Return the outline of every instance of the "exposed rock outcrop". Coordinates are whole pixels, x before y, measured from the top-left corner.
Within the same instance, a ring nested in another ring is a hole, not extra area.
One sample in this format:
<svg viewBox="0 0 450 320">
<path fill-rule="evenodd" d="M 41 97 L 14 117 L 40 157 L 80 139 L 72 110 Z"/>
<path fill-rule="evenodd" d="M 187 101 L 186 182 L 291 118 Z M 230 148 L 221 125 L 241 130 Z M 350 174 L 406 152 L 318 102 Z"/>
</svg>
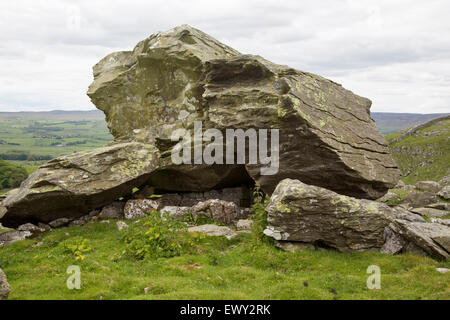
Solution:
<svg viewBox="0 0 450 320">
<path fill-rule="evenodd" d="M 356 95 L 334 82 L 319 76 L 272 63 L 258 56 L 244 55 L 196 29 L 185 25 L 165 32 L 158 32 L 138 44 L 133 50 L 110 54 L 94 66 L 94 80 L 87 93 L 94 104 L 105 113 L 109 129 L 115 138 L 115 142 L 103 148 L 72 154 L 52 160 L 42 166 L 25 181 L 18 190 L 5 197 L 0 208 L 1 222 L 6 226 L 15 226 L 28 222 L 48 222 L 62 217 L 77 218 L 129 194 L 134 186 L 149 185 L 158 190 L 188 192 L 208 191 L 230 186 L 247 185 L 258 182 L 269 195 L 283 178 L 293 178 L 347 195 L 373 199 L 378 198 L 397 183 L 399 172 L 382 136 L 378 133 L 370 114 L 370 100 Z M 170 154 L 175 142 L 171 141 L 171 134 L 177 129 L 185 129 L 193 133 L 193 121 L 201 121 L 204 129 L 213 128 L 223 132 L 228 128 L 251 129 L 279 129 L 279 171 L 273 175 L 260 175 L 261 164 L 191 164 L 175 165 L 171 160 Z"/>
<path fill-rule="evenodd" d="M 243 55 L 195 28 L 184 25 L 165 32 L 158 32 L 141 42 L 131 51 L 113 53 L 101 60 L 94 68 L 94 80 L 89 89 L 88 94 L 95 105 L 104 112 L 111 132 L 117 139 L 145 140 L 149 136 L 156 137 L 161 152 L 169 152 L 174 143 L 170 139 L 171 133 L 177 128 L 192 129 L 194 120 L 202 120 L 204 129 L 215 128 L 222 131 L 228 128 L 276 128 L 280 129 L 280 170 L 276 175 L 260 176 L 260 165 L 246 165 L 250 177 L 258 182 L 266 192 L 271 193 L 280 180 L 287 177 L 297 178 L 309 184 L 322 186 L 341 193 L 366 198 L 378 198 L 397 182 L 399 173 L 382 136 L 378 133 L 370 116 L 370 100 L 356 95 L 334 82 L 315 75 L 272 63 L 258 56 Z M 168 166 L 159 176 L 159 181 L 152 180 L 153 185 L 171 190 L 179 190 L 185 186 L 184 166 Z M 191 174 L 190 179 L 199 179 Z"/>
<path fill-rule="evenodd" d="M 411 243 L 434 257 L 446 259 L 450 256 L 449 242 L 450 238 L 450 228 L 440 224 L 428 223 L 416 215 L 400 208 L 393 209 L 383 203 L 362 199 L 362 200 L 338 194 L 332 191 L 318 187 L 307 185 L 297 180 L 285 179 L 277 187 L 272 196 L 267 208 L 268 214 L 268 226 L 264 233 L 277 240 L 323 245 L 337 249 L 343 252 L 378 250 L 393 254 L 401 251 Z"/>
</svg>

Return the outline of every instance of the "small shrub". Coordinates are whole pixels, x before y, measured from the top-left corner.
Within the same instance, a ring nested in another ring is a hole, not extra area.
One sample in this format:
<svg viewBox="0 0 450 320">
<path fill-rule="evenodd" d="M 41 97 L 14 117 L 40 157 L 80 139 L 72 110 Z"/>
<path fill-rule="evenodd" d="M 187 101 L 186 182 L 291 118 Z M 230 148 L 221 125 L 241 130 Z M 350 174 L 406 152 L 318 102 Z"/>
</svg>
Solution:
<svg viewBox="0 0 450 320">
<path fill-rule="evenodd" d="M 165 257 L 166 258 L 177 256 L 190 251 L 194 248 L 196 244 L 204 238 L 204 235 L 198 234 L 191 234 L 187 232 L 186 226 L 183 222 L 164 217 L 159 211 L 152 211 L 138 223 L 131 225 L 127 230 L 122 239 L 127 245 L 127 253 L 132 256 L 138 259 L 155 258 Z"/>
<path fill-rule="evenodd" d="M 269 200 L 264 194 L 261 190 L 257 184 L 253 191 L 253 204 L 250 209 L 251 215 L 250 217 L 253 221 L 251 228 L 252 241 L 254 245 L 258 245 L 266 241 L 271 241 L 268 237 L 265 236 L 263 232 L 267 226 L 267 213 L 265 209 L 269 202 Z"/>
<path fill-rule="evenodd" d="M 74 239 L 68 239 L 61 243 L 62 248 L 63 248 L 65 253 L 69 253 L 73 255 L 74 256 L 76 261 L 81 260 L 81 261 L 85 259 L 85 254 L 93 249 L 91 247 L 87 245 L 88 239 L 76 238 L 72 238 Z"/>
</svg>

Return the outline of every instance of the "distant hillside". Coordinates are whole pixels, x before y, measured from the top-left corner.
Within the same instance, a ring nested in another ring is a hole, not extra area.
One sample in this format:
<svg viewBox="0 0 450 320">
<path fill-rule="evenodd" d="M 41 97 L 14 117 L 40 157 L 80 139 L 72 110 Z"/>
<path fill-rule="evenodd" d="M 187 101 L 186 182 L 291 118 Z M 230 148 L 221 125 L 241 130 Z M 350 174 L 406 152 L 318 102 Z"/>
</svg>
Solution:
<svg viewBox="0 0 450 320">
<path fill-rule="evenodd" d="M 22 120 L 39 120 L 62 121 L 79 121 L 106 120 L 103 112 L 99 110 L 77 111 L 73 111 L 55 110 L 53 111 L 31 112 L 0 112 L 0 121 L 19 119 Z"/>
<path fill-rule="evenodd" d="M 409 113 L 392 113 L 372 112 L 371 115 L 375 121 L 378 129 L 382 134 L 387 134 L 400 131 L 428 121 L 437 118 L 447 115 L 450 115 L 450 113 L 421 114 Z"/>
<path fill-rule="evenodd" d="M 391 152 L 399 167 L 401 168 L 403 176 L 402 180 L 406 183 L 413 184 L 418 181 L 425 180 L 431 180 L 438 181 L 443 177 L 450 174 L 450 118 L 446 117 L 438 121 L 431 121 L 410 131 L 409 135 L 399 140 L 397 139 L 403 135 L 407 130 L 385 136 L 387 141 L 396 141 L 389 145 Z"/>
</svg>

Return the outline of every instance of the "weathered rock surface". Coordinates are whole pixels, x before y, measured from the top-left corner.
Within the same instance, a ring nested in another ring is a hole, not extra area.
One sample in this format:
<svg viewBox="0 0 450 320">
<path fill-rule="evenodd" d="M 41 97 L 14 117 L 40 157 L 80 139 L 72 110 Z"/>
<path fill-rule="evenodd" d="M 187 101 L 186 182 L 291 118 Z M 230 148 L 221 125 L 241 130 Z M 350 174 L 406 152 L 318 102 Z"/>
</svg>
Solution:
<svg viewBox="0 0 450 320">
<path fill-rule="evenodd" d="M 143 217 L 152 210 L 157 210 L 159 206 L 159 202 L 154 200 L 146 199 L 138 199 L 136 200 L 131 200 L 127 201 L 127 202 L 124 209 L 124 215 L 126 219 L 135 219 Z"/>
<path fill-rule="evenodd" d="M 100 215 L 101 218 L 106 219 L 118 219 L 123 217 L 124 215 L 124 211 L 125 203 L 123 202 L 115 201 L 110 204 L 106 205 L 101 211 L 99 215 Z"/>
<path fill-rule="evenodd" d="M 17 229 L 17 231 L 28 231 L 33 235 L 31 236 L 36 236 L 46 231 L 47 231 L 47 229 L 43 227 L 37 226 L 33 224 L 29 223 L 25 223 L 27 224 L 20 225 Z"/>
<path fill-rule="evenodd" d="M 228 224 L 232 223 L 240 218 L 245 218 L 240 216 L 241 211 L 238 206 L 232 202 L 228 202 L 223 200 L 212 199 L 202 202 L 200 202 L 190 208 L 190 213 L 195 217 L 206 217 L 220 223 Z"/>
<path fill-rule="evenodd" d="M 204 233 L 209 236 L 224 236 L 229 240 L 239 235 L 234 231 L 228 227 L 209 224 L 204 224 L 206 225 L 202 225 L 188 228 L 188 232 L 196 233 L 196 232 L 200 233 Z"/>
<path fill-rule="evenodd" d="M 108 126 L 116 139 L 129 139 L 147 142 L 147 137 L 156 137 L 159 152 L 168 154 L 174 144 L 170 139 L 172 132 L 179 128 L 192 129 L 194 120 L 202 120 L 204 129 L 215 128 L 222 131 L 226 128 L 280 128 L 280 170 L 276 175 L 261 177 L 259 165 L 247 164 L 246 169 L 251 178 L 258 182 L 266 192 L 271 193 L 280 180 L 286 177 L 297 178 L 307 183 L 322 186 L 345 194 L 367 198 L 378 198 L 397 183 L 399 171 L 390 155 L 383 137 L 377 132 L 374 122 L 370 117 L 370 100 L 356 95 L 334 82 L 315 75 L 272 63 L 258 56 L 243 55 L 202 32 L 189 26 L 184 25 L 165 32 L 159 32 L 140 42 L 133 50 L 113 53 L 101 60 L 94 68 L 94 81 L 89 88 L 88 94 L 94 104 L 105 113 Z M 193 167 L 172 165 L 168 162 L 157 178 L 150 180 L 155 187 L 167 190 L 194 191 L 194 187 L 201 189 L 201 184 L 197 181 L 205 176 L 192 173 Z M 227 175 L 223 171 L 217 176 L 208 176 L 209 183 Z M 245 177 L 242 173 L 228 178 L 240 181 Z M 223 165 L 215 165 L 217 171 L 225 170 Z"/>
<path fill-rule="evenodd" d="M 0 220 L 6 227 L 15 227 L 24 223 L 48 222 L 63 217 L 75 219 L 131 193 L 132 187 L 148 185 L 158 190 L 178 192 L 200 192 L 240 185 L 250 185 L 256 180 L 269 195 L 281 180 L 287 177 L 300 179 L 306 183 L 324 187 L 347 195 L 376 199 L 396 184 L 400 173 L 388 150 L 385 140 L 377 131 L 370 114 L 370 100 L 356 95 L 334 82 L 313 74 L 274 64 L 258 56 L 243 55 L 200 31 L 188 26 L 181 26 L 166 32 L 158 32 L 141 42 L 131 51 L 113 53 L 101 60 L 94 68 L 94 80 L 87 93 L 94 104 L 105 113 L 109 129 L 115 138 L 115 142 L 105 147 L 64 156 L 50 161 L 35 172 L 16 190 L 7 195 L 0 207 Z M 172 163 L 170 153 L 174 145 L 170 138 L 174 130 L 182 128 L 192 131 L 195 120 L 203 121 L 203 129 L 215 128 L 223 132 L 228 128 L 280 129 L 280 154 L 279 171 L 273 175 L 260 175 L 260 165 L 248 164 L 225 165 L 221 164 L 176 165 Z"/>
<path fill-rule="evenodd" d="M 196 205 L 197 203 L 209 200 L 214 199 L 222 200 L 235 203 L 238 207 L 249 207 L 251 200 L 250 191 L 248 187 L 235 187 L 233 188 L 225 188 L 218 190 L 213 190 L 202 192 L 174 193 L 169 193 L 163 194 L 159 200 L 162 206 L 167 206 L 190 207 Z"/>
<path fill-rule="evenodd" d="M 10 286 L 7 280 L 6 276 L 2 270 L 1 268 L 0 271 L 0 300 L 7 300 L 10 292 Z"/>
<path fill-rule="evenodd" d="M 26 231 L 10 230 L 12 231 L 8 231 L 0 233 L 0 247 L 5 246 L 3 245 L 8 245 L 17 241 L 19 241 L 23 240 L 32 236 L 32 234 L 30 231 Z"/>
<path fill-rule="evenodd" d="M 268 227 L 263 233 L 279 241 L 291 241 L 329 246 L 344 252 L 378 250 L 393 254 L 401 251 L 411 244 L 418 247 L 434 257 L 447 259 L 449 255 L 448 238 L 450 234 L 450 228 L 434 223 L 427 223 L 421 218 L 401 208 L 394 209 L 382 203 L 363 199 L 359 200 L 351 197 L 341 195 L 329 190 L 314 186 L 307 185 L 297 180 L 285 179 L 277 187 L 273 194 L 267 208 L 268 214 Z"/>
<path fill-rule="evenodd" d="M 423 207 L 430 204 L 437 203 L 438 201 L 435 194 L 430 192 L 410 192 L 402 201 L 402 203 L 406 204 L 411 207 L 416 208 Z"/>
<path fill-rule="evenodd" d="M 128 226 L 125 222 L 121 221 L 117 221 L 116 224 L 118 231 L 121 232 L 123 230 L 128 228 Z"/>
<path fill-rule="evenodd" d="M 251 231 L 252 226 L 253 224 L 253 220 L 245 219 L 239 219 L 236 223 L 236 229 L 239 231 Z"/>
<path fill-rule="evenodd" d="M 441 224 L 429 223 L 407 222 L 403 220 L 396 220 L 395 223 L 390 224 L 389 227 L 395 232 L 400 235 L 405 239 L 419 247 L 433 257 L 447 259 L 450 257 L 450 228 Z"/>
<path fill-rule="evenodd" d="M 174 219 L 181 219 L 185 217 L 187 212 L 190 211 L 190 207 L 170 206 L 164 206 L 160 211 L 163 215 L 167 215 L 170 217 Z"/>
<path fill-rule="evenodd" d="M 57 158 L 40 167 L 23 182 L 19 190 L 15 193 L 3 200 L 0 210 L 3 225 L 14 227 L 27 222 L 43 222 L 47 223 L 61 217 L 80 217 L 87 214 L 93 209 L 98 208 L 110 203 L 121 196 L 130 193 L 134 186 L 142 184 L 148 176 L 158 166 L 158 153 L 152 145 L 135 142 L 117 143 L 102 148 L 80 152 Z"/>
<path fill-rule="evenodd" d="M 67 226 L 72 220 L 68 218 L 59 218 L 54 220 L 50 222 L 49 221 L 49 226 L 51 226 L 53 228 L 59 228 L 65 226 Z"/>
<path fill-rule="evenodd" d="M 441 188 L 440 184 L 438 182 L 432 181 L 420 181 L 416 183 L 415 186 L 417 190 L 426 191 L 434 193 L 437 193 Z"/>
<path fill-rule="evenodd" d="M 445 216 L 449 214 L 449 212 L 442 210 L 435 209 L 431 208 L 413 208 L 415 209 L 411 209 L 411 212 L 424 216 L 429 217 L 440 218 Z"/>
<path fill-rule="evenodd" d="M 448 185 L 444 187 L 436 194 L 446 200 L 450 200 L 450 186 Z"/>
</svg>

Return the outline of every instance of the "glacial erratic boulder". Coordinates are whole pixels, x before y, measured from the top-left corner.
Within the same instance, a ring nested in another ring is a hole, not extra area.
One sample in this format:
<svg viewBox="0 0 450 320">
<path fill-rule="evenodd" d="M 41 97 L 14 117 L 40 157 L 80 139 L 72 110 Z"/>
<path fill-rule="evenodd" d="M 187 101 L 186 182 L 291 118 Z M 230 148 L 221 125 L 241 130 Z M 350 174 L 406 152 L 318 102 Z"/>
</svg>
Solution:
<svg viewBox="0 0 450 320">
<path fill-rule="evenodd" d="M 343 194 L 372 199 L 378 198 L 397 183 L 400 173 L 388 150 L 385 140 L 377 131 L 374 122 L 370 116 L 370 100 L 356 95 L 334 82 L 316 75 L 275 64 L 258 56 L 242 54 L 200 31 L 184 24 L 166 32 L 157 32 L 139 43 L 133 50 L 113 53 L 101 60 L 94 68 L 94 80 L 87 93 L 94 104 L 105 113 L 109 129 L 116 139 L 145 140 L 147 136 L 155 137 L 160 152 L 168 154 L 174 144 L 170 138 L 175 129 L 192 130 L 194 121 L 202 121 L 204 129 L 213 128 L 223 131 L 228 128 L 250 129 L 280 129 L 280 160 L 278 173 L 274 175 L 260 175 L 260 165 L 246 164 L 246 170 L 251 178 L 260 184 L 267 193 L 272 193 L 279 181 L 285 178 L 295 178 L 309 184 L 321 186 Z M 200 175 L 185 176 L 182 167 L 168 164 L 158 177 L 166 189 L 176 189 L 182 187 L 190 179 L 195 181 Z"/>
<path fill-rule="evenodd" d="M 285 179 L 279 184 L 274 192 L 266 209 L 268 213 L 268 225 L 264 233 L 276 240 L 331 247 L 343 252 L 368 251 L 375 250 L 393 254 L 400 252 L 405 252 L 411 247 L 416 247 L 430 255 L 437 258 L 446 259 L 450 257 L 449 239 L 450 235 L 450 228 L 444 225 L 435 223 L 428 223 L 419 216 L 401 208 L 394 209 L 380 202 L 354 198 L 338 194 L 332 191 L 322 188 L 305 184 L 297 180 Z"/>
<path fill-rule="evenodd" d="M 370 100 L 356 95 L 334 82 L 316 75 L 273 63 L 258 56 L 242 54 L 197 29 L 184 25 L 165 32 L 158 32 L 137 44 L 133 50 L 110 54 L 93 67 L 94 79 L 87 92 L 95 106 L 105 113 L 107 124 L 116 141 L 104 147 L 76 153 L 54 159 L 42 166 L 22 183 L 21 187 L 5 197 L 0 205 L 0 218 L 3 225 L 14 227 L 24 223 L 48 222 L 62 217 L 76 219 L 121 197 L 129 195 L 133 187 L 145 185 L 167 192 L 201 192 L 258 183 L 266 193 L 271 194 L 279 182 L 285 178 L 298 179 L 308 184 L 319 186 L 347 195 L 363 198 L 377 199 L 397 183 L 400 173 L 390 154 L 384 138 L 377 132 L 374 121 L 370 117 Z M 240 163 L 230 164 L 174 164 L 170 156 L 176 142 L 171 140 L 172 133 L 179 128 L 193 133 L 195 121 L 201 121 L 203 130 L 214 128 L 222 132 L 228 129 L 279 129 L 279 158 L 278 171 L 272 175 L 261 175 L 261 164 Z"/>
</svg>

